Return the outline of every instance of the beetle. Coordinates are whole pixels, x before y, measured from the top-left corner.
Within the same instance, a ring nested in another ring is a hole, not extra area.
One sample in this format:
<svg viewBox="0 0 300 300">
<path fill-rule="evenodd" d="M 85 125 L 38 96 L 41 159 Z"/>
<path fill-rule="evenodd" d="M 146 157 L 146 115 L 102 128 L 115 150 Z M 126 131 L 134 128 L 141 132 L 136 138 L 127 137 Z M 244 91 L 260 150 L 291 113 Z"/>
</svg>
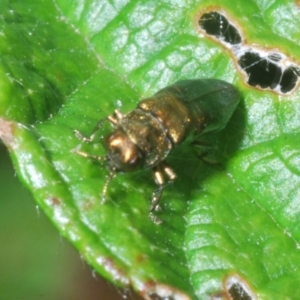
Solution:
<svg viewBox="0 0 300 300">
<path fill-rule="evenodd" d="M 74 130 L 75 135 L 84 142 L 92 142 L 97 132 L 106 121 L 110 122 L 113 128 L 112 132 L 103 140 L 107 153 L 105 157 L 93 155 L 78 150 L 74 150 L 77 154 L 104 162 L 109 172 L 108 177 L 103 189 L 102 197 L 105 198 L 110 180 L 115 177 L 118 172 L 131 172 L 143 168 L 152 170 L 157 187 L 152 194 L 150 213 L 160 209 L 159 202 L 164 188 L 176 179 L 176 174 L 165 161 L 171 150 L 186 141 L 195 141 L 200 135 L 223 129 L 239 103 L 239 93 L 234 86 L 222 80 L 210 79 L 194 79 L 179 81 L 160 90 L 151 97 L 140 101 L 135 109 L 125 115 L 116 109 L 113 114 L 102 119 L 97 123 L 90 137 L 83 136 L 78 130 Z"/>
</svg>

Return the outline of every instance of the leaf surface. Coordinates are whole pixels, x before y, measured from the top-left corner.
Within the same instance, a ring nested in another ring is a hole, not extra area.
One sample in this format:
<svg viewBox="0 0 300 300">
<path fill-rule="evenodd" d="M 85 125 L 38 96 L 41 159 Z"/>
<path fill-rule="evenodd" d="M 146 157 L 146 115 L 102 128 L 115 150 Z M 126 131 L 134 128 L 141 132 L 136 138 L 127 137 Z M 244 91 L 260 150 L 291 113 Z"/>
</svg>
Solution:
<svg viewBox="0 0 300 300">
<path fill-rule="evenodd" d="M 272 2 L 239 1 L 235 4 L 229 1 L 162 1 L 156 2 L 136 1 L 55 1 L 41 0 L 36 3 L 31 1 L 3 1 L 1 22 L 0 107 L 0 135 L 10 150 L 19 177 L 32 192 L 36 200 L 64 237 L 73 243 L 95 270 L 118 285 L 124 286 L 131 285 L 144 296 L 159 295 L 204 299 L 216 296 L 225 298 L 230 283 L 262 299 L 281 299 L 299 295 L 299 197 L 300 191 L 299 170 L 299 152 L 300 100 L 298 91 L 287 97 L 247 86 L 238 72 L 232 56 L 218 44 L 199 33 L 195 19 L 200 11 L 212 6 L 222 8 L 241 28 L 247 43 L 259 45 L 268 49 L 278 48 L 294 60 L 299 57 L 299 18 L 295 17 L 296 5 L 291 1 Z M 191 148 L 187 146 L 174 150 L 168 161 L 178 175 L 176 183 L 166 189 L 162 200 L 161 225 L 155 225 L 148 216 L 150 195 L 155 187 L 149 172 L 145 170 L 130 174 L 120 174 L 109 186 L 107 203 L 101 205 L 101 197 L 107 174 L 105 168 L 98 163 L 75 154 L 72 150 L 79 147 L 98 156 L 105 154 L 100 136 L 97 143 L 83 145 L 73 134 L 74 128 L 88 136 L 97 122 L 118 108 L 125 112 L 133 110 L 139 100 L 180 79 L 216 77 L 234 83 L 241 92 L 241 103 L 224 131 L 205 137 L 223 163 L 215 164 L 204 162 L 193 155 Z"/>
</svg>

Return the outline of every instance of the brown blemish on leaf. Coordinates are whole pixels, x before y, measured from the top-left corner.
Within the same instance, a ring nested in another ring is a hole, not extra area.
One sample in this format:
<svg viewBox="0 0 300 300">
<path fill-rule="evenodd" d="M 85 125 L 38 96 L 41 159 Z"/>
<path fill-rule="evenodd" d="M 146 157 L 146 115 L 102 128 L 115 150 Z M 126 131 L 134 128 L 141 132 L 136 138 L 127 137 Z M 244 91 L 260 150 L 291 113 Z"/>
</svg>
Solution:
<svg viewBox="0 0 300 300">
<path fill-rule="evenodd" d="M 54 197 L 49 199 L 50 205 L 55 206 L 56 206 L 56 207 L 61 205 L 61 201 L 57 198 Z"/>
<path fill-rule="evenodd" d="M 211 295 L 210 298 L 212 300 L 233 300 L 230 298 L 228 298 L 228 294 L 223 291 L 222 291 Z"/>
<path fill-rule="evenodd" d="M 191 300 L 191 298 L 187 295 L 183 293 L 179 290 L 171 286 L 166 285 L 155 282 L 147 282 L 141 293 L 145 300 L 162 300 L 166 299 L 171 300 Z"/>
<path fill-rule="evenodd" d="M 146 255 L 141 253 L 142 254 L 140 254 L 136 256 L 136 262 L 140 264 L 144 262 L 147 258 L 147 256 Z"/>
<path fill-rule="evenodd" d="M 166 299 L 171 300 L 191 300 L 190 297 L 174 287 L 152 281 L 147 282 L 143 283 L 140 282 L 141 285 L 137 288 L 136 292 L 141 295 L 143 299 L 150 300 L 162 300 Z M 129 287 L 132 283 L 130 279 L 125 276 L 125 272 L 115 265 L 112 259 L 107 257 L 98 257 L 97 261 L 105 270 L 108 273 L 112 276 L 115 283 L 120 285 L 124 287 Z"/>
<path fill-rule="evenodd" d="M 123 286 L 129 286 L 130 284 L 130 279 L 126 276 L 124 271 L 117 266 L 116 265 L 111 258 L 105 257 L 99 257 L 98 256 L 97 261 L 104 269 L 104 270 L 112 276 L 114 281 L 118 284 L 122 285 Z"/>
<path fill-rule="evenodd" d="M 91 200 L 85 200 L 83 205 L 82 208 L 83 211 L 88 211 L 94 207 L 94 202 Z"/>
<path fill-rule="evenodd" d="M 15 146 L 14 142 L 15 142 L 14 134 L 14 130 L 16 125 L 14 122 L 9 121 L 2 118 L 0 118 L 0 138 L 9 149 L 11 149 Z"/>
</svg>

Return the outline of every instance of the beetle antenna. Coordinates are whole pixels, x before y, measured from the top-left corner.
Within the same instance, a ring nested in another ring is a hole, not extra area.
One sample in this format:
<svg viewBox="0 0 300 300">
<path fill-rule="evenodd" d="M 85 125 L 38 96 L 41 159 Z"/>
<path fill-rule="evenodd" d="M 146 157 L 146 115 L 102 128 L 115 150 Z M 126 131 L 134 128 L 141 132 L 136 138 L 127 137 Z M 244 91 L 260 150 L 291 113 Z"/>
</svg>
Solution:
<svg viewBox="0 0 300 300">
<path fill-rule="evenodd" d="M 110 118 L 106 117 L 102 119 L 96 124 L 96 125 L 93 130 L 90 136 L 91 137 L 86 137 L 80 133 L 77 129 L 73 130 L 73 132 L 77 138 L 84 142 L 88 143 L 93 141 L 97 132 L 102 126 L 104 122 L 110 120 L 108 119 Z"/>
<path fill-rule="evenodd" d="M 76 149 L 72 149 L 72 153 L 73 152 L 79 155 L 84 157 L 89 158 L 96 160 L 97 160 L 103 163 L 105 160 L 106 159 L 101 156 L 94 155 L 84 152 L 81 151 Z"/>
</svg>

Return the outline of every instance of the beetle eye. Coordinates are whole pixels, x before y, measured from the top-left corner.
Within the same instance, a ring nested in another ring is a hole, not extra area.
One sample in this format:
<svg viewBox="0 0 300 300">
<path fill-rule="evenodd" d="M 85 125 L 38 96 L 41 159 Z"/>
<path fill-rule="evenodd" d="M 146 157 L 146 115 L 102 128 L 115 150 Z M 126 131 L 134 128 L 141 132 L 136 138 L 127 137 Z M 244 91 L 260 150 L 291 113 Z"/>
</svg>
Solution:
<svg viewBox="0 0 300 300">
<path fill-rule="evenodd" d="M 134 171 L 139 168 L 142 162 L 142 156 L 139 149 L 136 144 L 133 143 L 130 139 L 124 132 L 120 131 L 116 131 L 109 136 L 107 140 L 108 154 L 107 153 L 109 164 L 118 171 L 122 171 L 126 172 L 130 171 Z"/>
</svg>

